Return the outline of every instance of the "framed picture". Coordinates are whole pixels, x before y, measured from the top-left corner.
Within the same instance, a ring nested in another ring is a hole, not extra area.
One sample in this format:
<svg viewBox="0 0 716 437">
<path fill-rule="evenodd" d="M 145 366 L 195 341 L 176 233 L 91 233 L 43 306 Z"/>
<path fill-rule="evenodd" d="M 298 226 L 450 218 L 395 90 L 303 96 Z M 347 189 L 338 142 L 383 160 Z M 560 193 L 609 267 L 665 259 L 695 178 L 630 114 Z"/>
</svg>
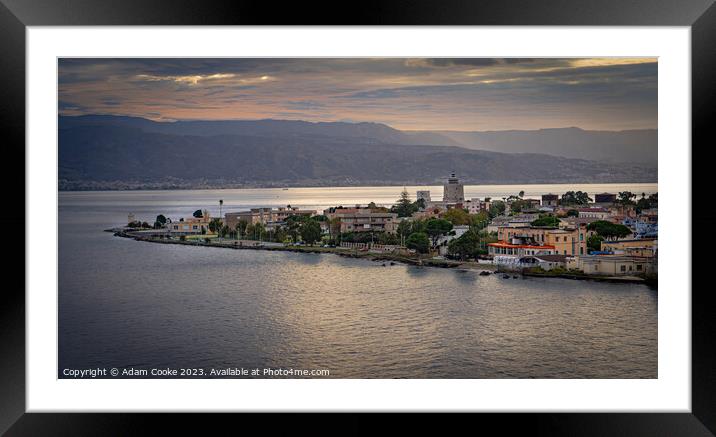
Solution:
<svg viewBox="0 0 716 437">
<path fill-rule="evenodd" d="M 716 8 L 708 1 L 650 3 L 582 2 L 566 8 L 558 1 L 537 4 L 385 3 L 364 6 L 350 15 L 260 6 L 249 1 L 230 5 L 158 1 L 147 5 L 1 0 L 0 31 L 4 43 L 2 117 L 11 173 L 5 222 L 26 256 L 8 257 L 1 330 L 0 429 L 9 435 L 127 433 L 147 425 L 164 426 L 168 416 L 136 413 L 241 412 L 471 412 L 504 428 L 504 413 L 514 414 L 514 425 L 549 434 L 712 435 L 715 428 L 711 299 L 695 279 L 709 268 L 705 240 L 690 235 L 713 224 L 713 208 L 692 163 L 710 165 L 703 152 L 712 136 L 707 114 L 712 99 Z M 662 194 L 662 237 L 659 242 L 658 194 Z M 367 417 L 360 414 L 347 423 L 360 430 Z M 211 426 L 234 419 L 222 414 Z M 171 415 L 175 426 L 189 419 Z"/>
</svg>

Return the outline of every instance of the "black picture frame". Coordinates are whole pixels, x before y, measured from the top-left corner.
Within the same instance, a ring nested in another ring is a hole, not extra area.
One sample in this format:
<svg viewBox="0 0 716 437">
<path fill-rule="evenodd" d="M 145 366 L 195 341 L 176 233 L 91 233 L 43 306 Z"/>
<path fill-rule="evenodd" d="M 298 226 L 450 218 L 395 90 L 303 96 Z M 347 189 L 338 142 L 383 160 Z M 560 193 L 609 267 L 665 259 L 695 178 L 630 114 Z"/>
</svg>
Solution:
<svg viewBox="0 0 716 437">
<path fill-rule="evenodd" d="M 173 426 L 188 431 L 198 429 L 204 434 L 218 432 L 227 424 L 246 426 L 246 416 L 238 419 L 233 414 L 190 416 L 175 414 L 135 414 L 25 413 L 25 276 L 25 213 L 24 169 L 25 157 L 25 31 L 27 26 L 153 25 L 260 25 L 264 24 L 403 25 L 559 25 L 582 26 L 691 26 L 692 41 L 692 170 L 691 229 L 711 229 L 716 220 L 713 203 L 709 201 L 708 151 L 714 140 L 710 109 L 716 96 L 716 7 L 711 0 L 684 0 L 578 1 L 574 0 L 524 1 L 507 0 L 486 2 L 453 0 L 367 1 L 353 3 L 291 2 L 281 3 L 250 1 L 223 2 L 203 1 L 185 1 L 0 0 L 0 78 L 0 124 L 4 149 L 5 211 L 0 215 L 4 229 L 13 229 L 12 235 L 4 238 L 6 251 L 0 309 L 0 432 L 9 435 L 131 435 L 141 433 L 148 426 Z M 443 419 L 444 431 L 457 424 L 483 429 L 490 424 L 498 425 L 501 433 L 524 429 L 551 435 L 716 435 L 716 353 L 712 340 L 716 332 L 712 291 L 705 275 L 709 268 L 708 248 L 694 243 L 692 247 L 692 413 L 617 413 L 483 414 L 463 420 Z M 341 432 L 370 431 L 375 427 L 367 422 L 372 415 L 333 415 L 343 422 Z M 316 429 L 306 416 L 291 415 L 284 420 L 257 419 L 293 430 L 305 426 Z M 403 431 L 410 427 L 424 427 L 426 418 L 412 415 L 392 426 Z M 200 419 L 202 428 L 190 428 L 193 419 Z M 662 293 L 690 291 L 662 289 Z M 683 237 L 695 241 L 685 230 Z M 673 205 L 686 211 L 683 205 Z"/>
</svg>

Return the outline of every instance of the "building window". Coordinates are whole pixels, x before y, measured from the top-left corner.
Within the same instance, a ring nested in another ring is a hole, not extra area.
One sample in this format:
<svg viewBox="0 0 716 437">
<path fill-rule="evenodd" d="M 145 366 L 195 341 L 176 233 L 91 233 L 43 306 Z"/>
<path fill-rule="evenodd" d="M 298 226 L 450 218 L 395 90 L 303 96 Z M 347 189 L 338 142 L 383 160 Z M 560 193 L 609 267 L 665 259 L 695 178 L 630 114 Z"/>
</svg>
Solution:
<svg viewBox="0 0 716 437">
<path fill-rule="evenodd" d="M 625 272 L 626 271 L 626 267 L 625 265 L 621 265 L 620 268 L 621 272 Z"/>
<path fill-rule="evenodd" d="M 641 271 L 643 266 L 642 265 L 638 265 L 636 266 L 638 271 Z"/>
<path fill-rule="evenodd" d="M 583 255 L 583 247 L 580 247 L 580 255 Z"/>
</svg>

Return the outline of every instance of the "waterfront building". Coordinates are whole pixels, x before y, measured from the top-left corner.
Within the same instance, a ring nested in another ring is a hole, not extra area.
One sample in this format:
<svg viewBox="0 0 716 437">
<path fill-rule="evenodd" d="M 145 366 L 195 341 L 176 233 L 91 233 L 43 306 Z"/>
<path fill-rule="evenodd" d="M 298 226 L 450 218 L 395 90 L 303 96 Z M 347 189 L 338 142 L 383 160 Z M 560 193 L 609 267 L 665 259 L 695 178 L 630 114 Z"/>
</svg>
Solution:
<svg viewBox="0 0 716 437">
<path fill-rule="evenodd" d="M 634 239 L 610 241 L 602 241 L 601 246 L 601 251 L 615 254 L 637 256 L 651 258 L 657 256 L 658 239 L 654 238 L 645 238 L 641 239 Z"/>
<path fill-rule="evenodd" d="M 511 255 L 496 255 L 493 259 L 494 264 L 504 270 L 519 270 L 538 267 L 542 268 L 544 270 L 551 270 L 555 268 L 565 268 L 566 264 L 566 256 L 562 255 L 529 255 L 525 256 Z"/>
<path fill-rule="evenodd" d="M 601 255 L 586 255 L 567 259 L 567 268 L 580 270 L 588 275 L 621 276 L 632 276 L 652 273 L 656 273 L 656 258 L 652 258 L 636 256 L 614 255 Z"/>
<path fill-rule="evenodd" d="M 550 194 L 545 194 L 541 196 L 541 206 L 544 206 L 555 207 L 559 205 L 559 197 L 558 195 L 549 193 Z"/>
<path fill-rule="evenodd" d="M 444 235 L 440 236 L 437 240 L 437 244 L 440 255 L 447 255 L 448 243 L 453 240 L 459 238 L 467 232 L 469 231 L 470 225 L 458 225 L 453 227 L 452 231 L 448 235 Z"/>
<path fill-rule="evenodd" d="M 574 228 L 561 228 L 551 227 L 529 226 L 516 227 L 510 226 L 502 226 L 498 227 L 497 236 L 500 243 L 509 244 L 515 244 L 514 241 L 522 241 L 527 240 L 532 241 L 536 244 L 554 247 L 556 254 L 575 256 L 576 255 L 583 255 L 587 253 L 586 243 L 588 234 L 585 224 Z"/>
<path fill-rule="evenodd" d="M 317 214 L 315 210 L 305 210 L 288 205 L 285 207 L 281 207 L 274 209 L 270 207 L 254 208 L 247 211 L 233 212 L 229 212 L 225 214 L 225 223 L 230 229 L 234 229 L 240 220 L 244 220 L 250 224 L 260 224 L 265 225 L 284 222 L 288 217 L 297 215 L 310 217 Z"/>
<path fill-rule="evenodd" d="M 556 254 L 556 248 L 551 245 L 541 244 L 534 242 L 529 242 L 525 241 L 521 242 L 505 242 L 502 241 L 494 243 L 488 243 L 488 254 L 493 256 L 502 255 L 514 255 L 518 256 L 535 255 L 552 255 Z"/>
<path fill-rule="evenodd" d="M 397 226 L 399 222 L 397 213 L 388 212 L 378 209 L 358 206 L 354 208 L 343 208 L 345 207 L 330 208 L 324 211 L 324 215 L 331 220 L 337 218 L 340 222 L 340 232 L 344 233 L 349 232 L 382 232 L 395 233 Z"/>
<path fill-rule="evenodd" d="M 443 202 L 448 203 L 455 203 L 455 204 L 464 202 L 464 187 L 463 185 L 456 176 L 453 172 L 444 185 Z"/>
<path fill-rule="evenodd" d="M 211 218 L 209 212 L 203 209 L 201 217 L 180 218 L 178 221 L 173 221 L 165 225 L 170 234 L 200 234 L 208 231 Z"/>
</svg>

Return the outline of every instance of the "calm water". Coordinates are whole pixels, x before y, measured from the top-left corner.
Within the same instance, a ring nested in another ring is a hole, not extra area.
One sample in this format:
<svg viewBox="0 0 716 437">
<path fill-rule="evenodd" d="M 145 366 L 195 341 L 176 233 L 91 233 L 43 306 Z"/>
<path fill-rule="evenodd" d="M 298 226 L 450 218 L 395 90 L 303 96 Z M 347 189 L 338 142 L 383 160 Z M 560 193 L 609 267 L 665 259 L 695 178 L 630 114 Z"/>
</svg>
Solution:
<svg viewBox="0 0 716 437">
<path fill-rule="evenodd" d="M 59 193 L 59 368 L 118 367 L 153 368 L 214 367 L 328 369 L 334 378 L 657 378 L 657 291 L 641 286 L 549 279 L 506 279 L 469 272 L 397 265 L 384 267 L 373 262 L 328 255 L 232 250 L 151 244 L 114 237 L 102 229 L 125 223 L 128 212 L 150 222 L 159 212 L 172 217 L 187 216 L 195 209 L 207 207 L 218 212 L 218 198 L 224 199 L 224 211 L 255 206 L 291 204 L 319 209 L 336 204 L 391 203 L 403 187 L 324 188 L 249 190 Z M 547 192 L 563 193 L 568 190 L 656 192 L 656 184 L 633 185 L 466 187 L 466 197 L 501 197 L 524 189 L 528 197 Z M 441 197 L 440 187 L 432 187 L 433 197 Z"/>
</svg>

